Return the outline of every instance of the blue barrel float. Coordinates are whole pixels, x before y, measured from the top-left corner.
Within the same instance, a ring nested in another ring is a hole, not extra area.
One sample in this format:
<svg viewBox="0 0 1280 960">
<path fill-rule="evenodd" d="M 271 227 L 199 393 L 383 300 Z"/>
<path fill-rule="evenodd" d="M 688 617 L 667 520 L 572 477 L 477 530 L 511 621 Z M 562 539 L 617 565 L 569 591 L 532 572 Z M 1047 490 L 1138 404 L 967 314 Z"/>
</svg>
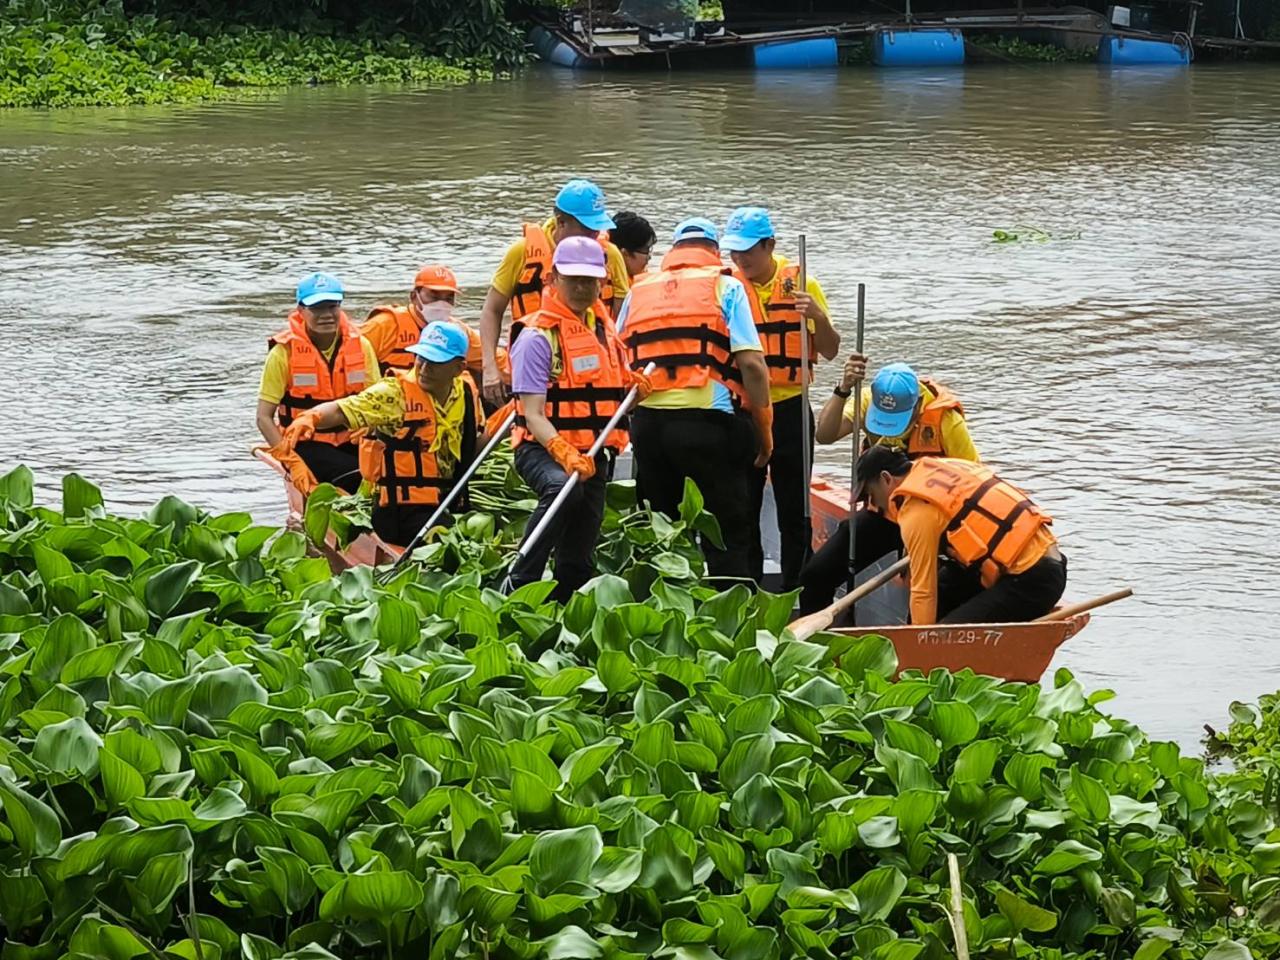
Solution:
<svg viewBox="0 0 1280 960">
<path fill-rule="evenodd" d="M 821 37 L 800 40 L 757 44 L 753 49 L 754 64 L 757 69 L 804 69 L 838 67 L 838 52 L 836 39 L 832 37 Z"/>
<path fill-rule="evenodd" d="M 1115 66 L 1134 65 L 1188 66 L 1190 62 L 1190 52 L 1189 45 L 1170 42 L 1110 35 L 1099 38 L 1098 62 Z"/>
<path fill-rule="evenodd" d="M 872 57 L 874 65 L 892 67 L 923 67 L 963 65 L 965 57 L 962 32 L 955 29 L 898 30 L 882 28 L 874 32 L 872 40 Z"/>
<path fill-rule="evenodd" d="M 563 67 L 574 68 L 584 65 L 584 60 L 575 49 L 541 26 L 535 26 L 530 32 L 529 37 L 536 54 L 545 61 Z"/>
</svg>

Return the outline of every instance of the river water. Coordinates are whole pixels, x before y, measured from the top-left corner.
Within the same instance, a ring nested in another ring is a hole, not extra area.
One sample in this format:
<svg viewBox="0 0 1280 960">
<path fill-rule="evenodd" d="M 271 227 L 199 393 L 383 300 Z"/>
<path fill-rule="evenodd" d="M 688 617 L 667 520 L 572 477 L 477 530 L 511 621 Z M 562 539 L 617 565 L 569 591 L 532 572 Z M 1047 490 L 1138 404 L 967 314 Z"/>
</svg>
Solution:
<svg viewBox="0 0 1280 960">
<path fill-rule="evenodd" d="M 1070 596 L 1083 599 L 1129 583 L 1138 596 L 1102 611 L 1054 662 L 1120 694 L 1112 706 L 1156 735 L 1194 743 L 1204 722 L 1224 724 L 1228 702 L 1280 687 L 1280 579 L 1274 554 L 1280 531 L 1280 388 L 1276 359 L 1280 343 L 1280 72 L 1253 67 L 1111 72 L 1085 65 L 920 72 L 730 73 L 602 79 L 541 70 L 511 82 L 448 90 L 308 90 L 226 105 L 0 114 L 0 324 L 7 375 L 0 380 L 5 442 L 0 461 L 30 463 L 51 501 L 62 473 L 75 469 L 103 486 L 113 507 L 136 511 L 166 493 L 279 522 L 284 512 L 276 476 L 248 457 L 264 342 L 288 310 L 295 278 L 320 267 L 346 279 L 353 313 L 404 291 L 419 261 L 449 261 L 468 288 L 463 313 L 474 318 L 491 272 L 522 220 L 546 216 L 557 185 L 573 174 L 597 178 L 615 209 L 639 209 L 664 231 L 687 214 L 723 219 L 734 204 L 756 201 L 772 207 L 787 251 L 802 230 L 841 329 L 851 336 L 856 282 L 867 283 L 867 350 L 876 362 L 904 359 L 949 384 L 963 397 L 980 450 L 1050 509 L 1071 562 Z M 1031 224 L 1063 239 L 996 245 L 992 230 Z M 847 472 L 848 443 L 821 450 L 820 468 Z M 818 397 L 836 377 L 828 367 Z"/>
</svg>

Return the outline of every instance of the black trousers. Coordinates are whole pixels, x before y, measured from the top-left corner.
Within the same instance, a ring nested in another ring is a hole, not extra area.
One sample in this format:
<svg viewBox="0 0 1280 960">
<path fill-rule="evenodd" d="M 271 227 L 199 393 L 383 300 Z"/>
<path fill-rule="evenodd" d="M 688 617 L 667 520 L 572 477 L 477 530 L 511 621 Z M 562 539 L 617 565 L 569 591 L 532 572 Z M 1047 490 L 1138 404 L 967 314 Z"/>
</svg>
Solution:
<svg viewBox="0 0 1280 960">
<path fill-rule="evenodd" d="M 991 588 L 983 588 L 976 572 L 953 563 L 942 564 L 939 571 L 938 614 L 940 623 L 1011 623 L 1031 621 L 1050 612 L 1060 599 L 1065 589 L 1067 574 L 1066 556 L 1059 559 L 1046 557 L 1021 574 L 1002 576 Z"/>
<path fill-rule="evenodd" d="M 357 446 L 351 442 L 337 446 L 312 440 L 298 442 L 295 450 L 320 483 L 330 483 L 349 494 L 357 493 L 361 481 Z"/>
<path fill-rule="evenodd" d="M 400 506 L 375 506 L 372 512 L 372 527 L 377 536 L 388 544 L 405 547 L 421 529 L 436 508 L 429 505 L 402 505 Z"/>
<path fill-rule="evenodd" d="M 686 478 L 692 479 L 702 494 L 706 510 L 717 518 L 724 542 L 723 550 L 703 537 L 702 546 L 709 577 L 750 578 L 750 551 L 758 530 L 750 510 L 749 477 L 757 450 L 755 430 L 749 416 L 710 410 L 688 409 L 663 410 L 639 407 L 632 418 L 631 431 L 638 501 L 672 518 L 678 518 Z"/>
<path fill-rule="evenodd" d="M 550 598 L 563 603 L 594 575 L 593 551 L 598 541 L 604 514 L 607 477 L 611 467 L 610 455 L 603 451 L 596 457 L 596 471 L 591 479 L 579 482 L 555 516 L 550 526 L 527 556 L 517 561 L 510 573 L 511 584 L 516 588 L 541 579 L 550 555 L 554 551 L 557 586 Z M 528 521 L 525 536 L 532 532 L 557 496 L 568 478 L 567 473 L 541 444 L 530 440 L 516 448 L 514 460 L 517 472 L 539 498 L 538 506 Z"/>
<path fill-rule="evenodd" d="M 807 511 L 813 450 L 814 420 L 811 409 L 807 412 L 809 423 L 807 455 L 804 446 L 803 415 L 806 401 L 802 395 L 774 404 L 773 451 L 770 461 L 764 468 L 752 467 L 749 478 L 752 525 L 751 569 L 753 578 L 759 583 L 764 574 L 764 556 L 759 522 L 767 477 L 773 487 L 781 549 L 782 588 L 785 592 L 800 585 L 802 570 L 812 554 L 812 527 Z"/>
<path fill-rule="evenodd" d="M 836 590 L 848 581 L 849 549 L 849 529 L 847 521 L 840 525 L 804 567 L 801 576 L 802 591 L 799 602 L 801 612 L 807 614 L 824 608 L 833 602 Z M 860 571 L 889 553 L 901 551 L 903 546 L 898 526 L 879 513 L 863 509 L 858 512 L 856 519 L 856 542 L 857 552 L 855 568 Z"/>
</svg>

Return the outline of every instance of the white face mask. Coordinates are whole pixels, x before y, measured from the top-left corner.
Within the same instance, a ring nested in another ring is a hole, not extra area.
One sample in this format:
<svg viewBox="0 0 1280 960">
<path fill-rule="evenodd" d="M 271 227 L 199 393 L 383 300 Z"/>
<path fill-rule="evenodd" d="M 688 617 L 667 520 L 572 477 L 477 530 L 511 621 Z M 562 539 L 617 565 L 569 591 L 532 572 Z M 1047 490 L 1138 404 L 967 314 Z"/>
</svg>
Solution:
<svg viewBox="0 0 1280 960">
<path fill-rule="evenodd" d="M 448 321 L 451 317 L 453 305 L 444 300 L 438 300 L 425 304 L 419 304 L 418 308 L 423 320 L 427 323 L 438 321 Z"/>
</svg>

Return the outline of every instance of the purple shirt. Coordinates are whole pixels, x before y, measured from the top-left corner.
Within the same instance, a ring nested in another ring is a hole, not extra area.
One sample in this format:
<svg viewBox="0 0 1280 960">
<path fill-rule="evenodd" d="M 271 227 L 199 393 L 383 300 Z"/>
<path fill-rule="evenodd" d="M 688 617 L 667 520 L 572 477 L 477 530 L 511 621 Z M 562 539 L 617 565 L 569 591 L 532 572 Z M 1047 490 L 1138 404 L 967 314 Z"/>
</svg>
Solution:
<svg viewBox="0 0 1280 960">
<path fill-rule="evenodd" d="M 533 330 L 526 330 L 510 348 L 509 357 L 512 376 L 512 392 L 516 394 L 546 394 L 551 381 L 552 349 L 547 337 Z"/>
</svg>

